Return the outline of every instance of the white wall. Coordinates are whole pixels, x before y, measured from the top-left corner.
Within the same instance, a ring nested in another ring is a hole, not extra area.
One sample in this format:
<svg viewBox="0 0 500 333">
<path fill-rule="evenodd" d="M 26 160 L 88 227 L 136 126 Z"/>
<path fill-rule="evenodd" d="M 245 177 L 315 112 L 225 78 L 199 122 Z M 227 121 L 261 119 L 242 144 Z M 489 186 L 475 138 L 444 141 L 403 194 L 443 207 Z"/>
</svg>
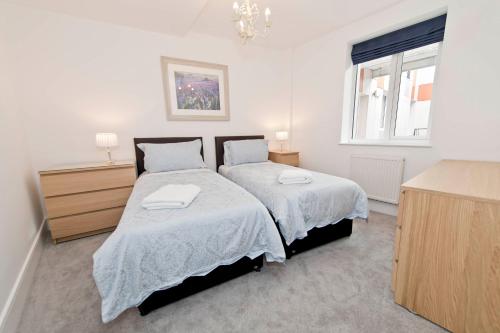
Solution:
<svg viewBox="0 0 500 333">
<path fill-rule="evenodd" d="M 25 112 L 33 163 L 36 170 L 59 164 L 105 160 L 105 153 L 95 148 L 95 133 L 104 131 L 118 133 L 120 146 L 112 155 L 118 159 L 134 158 L 132 138 L 162 136 L 204 136 L 205 159 L 210 167 L 215 168 L 214 135 L 265 134 L 271 137 L 275 130 L 287 128 L 289 124 L 291 71 L 290 52 L 240 45 L 229 40 L 199 35 L 191 35 L 181 38 L 82 19 L 21 6 L 2 4 L 0 29 L 6 31 L 8 46 L 15 60 L 13 64 L 19 84 L 20 107 Z M 166 119 L 161 73 L 160 60 L 161 55 L 229 65 L 231 120 L 227 122 L 173 122 Z"/>
<path fill-rule="evenodd" d="M 24 127 L 13 86 L 13 73 L 9 64 L 10 60 L 6 52 L 2 38 L 0 33 L 0 153 L 1 159 L 0 190 L 0 331 L 7 325 L 5 321 L 8 301 L 15 284 L 42 220 L 39 203 L 35 188 L 35 178 L 28 153 Z"/>
<path fill-rule="evenodd" d="M 240 45 L 228 40 L 198 35 L 175 37 L 77 18 L 61 14 L 0 2 L 0 154 L 2 161 L 0 204 L 0 309 L 7 310 L 6 302 L 27 257 L 42 217 L 40 206 L 37 171 L 54 165 L 105 160 L 105 153 L 95 147 L 95 132 L 117 132 L 121 146 L 113 152 L 114 159 L 134 159 L 132 137 L 179 136 L 204 136 L 205 160 L 211 168 L 215 168 L 214 135 L 264 134 L 270 138 L 276 130 L 288 129 L 290 112 L 291 76 L 290 52 Z M 160 59 L 161 55 L 229 65 L 231 120 L 227 122 L 169 122 L 166 118 L 161 74 Z M 9 314 L 7 332 L 18 319 Z"/>
<path fill-rule="evenodd" d="M 411 178 L 442 158 L 500 161 L 500 107 L 494 98 L 500 91 L 498 80 L 500 68 L 497 64 L 500 57 L 500 45 L 497 40 L 500 33 L 500 0 L 467 1 L 463 0 L 409 0 L 309 42 L 295 49 L 293 55 L 293 104 L 292 108 L 293 128 L 293 148 L 301 151 L 303 166 L 343 176 L 349 176 L 349 155 L 361 153 L 397 155 L 406 157 L 405 180 Z M 344 92 L 344 81 L 350 65 L 350 44 L 390 31 L 445 12 L 448 7 L 448 15 L 439 71 L 433 97 L 431 148 L 376 147 L 364 146 L 340 145 Z M 394 207 L 376 205 L 376 209 L 394 212 Z"/>
</svg>

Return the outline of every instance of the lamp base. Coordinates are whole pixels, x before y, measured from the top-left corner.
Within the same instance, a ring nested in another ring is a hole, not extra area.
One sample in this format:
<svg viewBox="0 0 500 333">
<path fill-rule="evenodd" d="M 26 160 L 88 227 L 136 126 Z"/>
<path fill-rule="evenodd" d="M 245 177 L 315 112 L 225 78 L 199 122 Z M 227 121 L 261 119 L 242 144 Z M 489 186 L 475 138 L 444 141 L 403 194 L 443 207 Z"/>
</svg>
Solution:
<svg viewBox="0 0 500 333">
<path fill-rule="evenodd" d="M 108 159 L 106 162 L 107 165 L 113 165 L 114 163 L 114 162 L 111 157 L 111 153 L 110 148 L 107 148 L 106 151 Z"/>
</svg>

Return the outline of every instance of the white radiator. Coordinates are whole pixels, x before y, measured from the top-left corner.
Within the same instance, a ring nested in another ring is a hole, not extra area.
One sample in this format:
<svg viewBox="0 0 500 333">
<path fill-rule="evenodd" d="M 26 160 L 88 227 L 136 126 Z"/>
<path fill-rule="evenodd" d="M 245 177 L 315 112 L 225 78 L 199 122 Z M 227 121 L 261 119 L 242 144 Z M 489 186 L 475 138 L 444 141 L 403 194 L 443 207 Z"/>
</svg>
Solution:
<svg viewBox="0 0 500 333">
<path fill-rule="evenodd" d="M 362 155 L 352 155 L 351 160 L 350 175 L 351 179 L 359 184 L 365 191 L 370 199 L 396 204 L 399 202 L 400 186 L 403 178 L 404 158 L 400 157 L 388 156 Z"/>
</svg>

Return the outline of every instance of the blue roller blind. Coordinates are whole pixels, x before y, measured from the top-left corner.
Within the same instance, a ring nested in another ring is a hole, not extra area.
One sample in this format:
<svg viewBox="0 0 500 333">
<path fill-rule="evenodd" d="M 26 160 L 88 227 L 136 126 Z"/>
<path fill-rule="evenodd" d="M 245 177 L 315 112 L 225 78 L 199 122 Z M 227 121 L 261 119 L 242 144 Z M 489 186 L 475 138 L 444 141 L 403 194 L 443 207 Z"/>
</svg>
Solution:
<svg viewBox="0 0 500 333">
<path fill-rule="evenodd" d="M 354 65 L 364 62 L 416 48 L 441 41 L 443 40 L 447 15 L 445 14 L 419 23 L 366 41 L 353 45 L 351 56 Z"/>
</svg>

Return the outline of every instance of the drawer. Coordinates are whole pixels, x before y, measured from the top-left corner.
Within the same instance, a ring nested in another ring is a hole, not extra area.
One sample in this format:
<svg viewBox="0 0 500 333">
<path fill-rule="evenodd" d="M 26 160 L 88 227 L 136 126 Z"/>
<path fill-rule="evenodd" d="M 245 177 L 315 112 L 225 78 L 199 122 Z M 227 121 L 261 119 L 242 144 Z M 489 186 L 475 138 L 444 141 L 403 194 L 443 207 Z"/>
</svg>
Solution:
<svg viewBox="0 0 500 333">
<path fill-rule="evenodd" d="M 113 227 L 117 225 L 123 213 L 124 207 L 118 207 L 105 210 L 83 214 L 51 219 L 49 220 L 49 224 L 53 240 L 54 239 L 61 238 L 80 234 L 107 228 Z"/>
<path fill-rule="evenodd" d="M 397 274 L 399 259 L 400 237 L 401 239 L 401 226 L 397 226 L 396 231 L 394 245 L 393 263 L 392 278 L 392 282 L 391 286 L 393 291 L 395 290 L 396 286 Z"/>
<path fill-rule="evenodd" d="M 41 175 L 41 186 L 45 197 L 78 193 L 113 188 L 131 186 L 134 184 L 136 176 L 134 167 L 129 166 L 117 168 L 95 170 L 75 171 Z"/>
<path fill-rule="evenodd" d="M 133 187 L 126 187 L 124 188 L 119 188 L 92 192 L 88 192 L 47 198 L 45 202 L 49 219 L 65 216 L 112 208 L 125 206 Z"/>
<path fill-rule="evenodd" d="M 405 201 L 405 192 L 403 191 L 401 191 L 399 199 L 398 212 L 396 223 L 400 228 L 403 224 L 404 203 Z"/>
<path fill-rule="evenodd" d="M 405 192 L 401 190 L 399 201 L 398 214 L 396 222 L 396 230 L 394 244 L 393 264 L 392 279 L 391 287 L 394 292 L 396 288 L 397 279 L 397 275 L 399 259 L 399 253 L 401 238 L 401 232 L 403 224 L 403 218 L 405 206 Z"/>
</svg>

